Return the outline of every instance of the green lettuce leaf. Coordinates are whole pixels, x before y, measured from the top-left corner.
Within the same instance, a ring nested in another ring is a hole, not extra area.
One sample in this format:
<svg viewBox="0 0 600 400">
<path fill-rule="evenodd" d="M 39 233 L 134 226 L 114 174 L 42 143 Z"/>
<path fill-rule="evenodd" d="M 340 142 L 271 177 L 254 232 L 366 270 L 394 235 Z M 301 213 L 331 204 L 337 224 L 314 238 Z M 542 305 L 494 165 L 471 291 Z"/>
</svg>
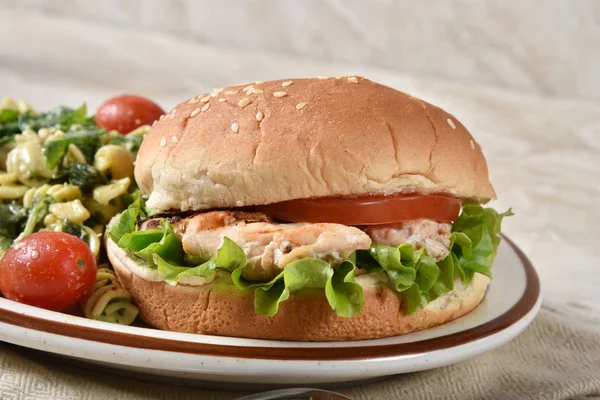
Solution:
<svg viewBox="0 0 600 400">
<path fill-rule="evenodd" d="M 407 243 L 396 247 L 379 244 L 372 244 L 368 251 L 372 258 L 376 261 L 375 265 L 380 266 L 383 270 L 387 272 L 397 291 L 401 292 L 408 289 L 413 285 L 416 278 L 416 270 L 414 267 L 414 247 Z M 404 263 L 402 262 L 404 258 Z"/>
<path fill-rule="evenodd" d="M 297 260 L 287 265 L 281 273 L 270 281 L 264 284 L 255 283 L 249 286 L 256 287 L 254 294 L 255 296 L 255 311 L 260 314 L 270 316 L 274 315 L 278 311 L 278 307 L 281 302 L 287 300 L 290 294 L 298 291 L 302 289 L 315 288 L 324 288 L 330 278 L 333 274 L 333 270 L 330 264 L 320 259 L 307 258 L 305 259 Z M 243 287 L 247 285 L 237 280 L 233 280 L 239 287 Z"/>
<path fill-rule="evenodd" d="M 439 278 L 442 274 L 440 267 L 421 249 L 417 250 L 409 243 L 404 243 L 397 247 L 378 244 L 373 244 L 368 251 L 371 256 L 383 270 L 387 273 L 397 292 L 401 294 L 403 310 L 406 314 L 411 314 L 417 311 L 427 304 L 431 296 L 428 292 L 435 286 L 434 291 L 439 291 L 441 286 L 436 284 Z M 368 271 L 374 271 L 371 267 Z"/>
<path fill-rule="evenodd" d="M 245 252 L 234 242 L 230 239 L 224 236 L 222 246 L 217 251 L 214 257 L 207 261 L 195 267 L 189 267 L 180 275 L 182 276 L 189 275 L 187 276 L 209 277 L 214 273 L 216 269 L 221 269 L 230 272 L 243 267 L 246 265 L 247 260 Z"/>
<path fill-rule="evenodd" d="M 362 287 L 354 281 L 355 264 L 350 260 L 344 261 L 334 269 L 330 264 L 323 260 L 314 258 L 306 258 L 291 262 L 282 270 L 278 276 L 267 282 L 250 282 L 242 278 L 242 268 L 237 269 L 232 275 L 232 279 L 235 285 L 241 289 L 254 288 L 254 306 L 256 312 L 263 315 L 272 316 L 276 314 L 280 303 L 288 299 L 290 295 L 303 289 L 325 289 L 325 294 L 330 306 L 339 316 L 350 317 L 360 312 L 363 306 Z"/>
<path fill-rule="evenodd" d="M 119 247 L 126 248 L 134 254 L 147 262 L 149 268 L 157 268 L 153 257 L 156 255 L 168 262 L 175 263 L 182 263 L 184 252 L 181 244 L 170 224 L 166 221 L 161 221 L 161 229 L 150 230 L 127 233 L 122 236 L 118 243 Z"/>
<path fill-rule="evenodd" d="M 140 209 L 135 207 L 131 207 L 122 212 L 122 213 L 111 220 L 107 228 L 109 238 L 118 244 L 122 237 L 126 234 L 134 232 L 135 230 L 138 218 L 142 216 Z"/>
<path fill-rule="evenodd" d="M 491 277 L 491 267 L 500 242 L 500 230 L 502 219 L 513 214 L 511 210 L 501 214 L 492 209 L 479 206 L 465 206 L 460 216 L 453 226 L 450 246 L 451 252 L 449 256 L 437 263 L 421 249 L 416 251 L 411 244 L 405 243 L 395 247 L 378 244 L 373 244 L 367 252 L 363 251 L 358 252 L 359 265 L 373 273 L 378 267 L 385 271 L 395 288 L 401 295 L 404 312 L 409 315 L 419 310 L 434 300 L 453 289 L 455 276 L 465 284 L 469 284 L 476 272 Z"/>
<path fill-rule="evenodd" d="M 340 316 L 349 318 L 357 314 L 362 310 L 364 302 L 363 293 L 361 285 L 355 282 L 355 264 L 348 259 L 337 266 L 333 274 L 327 281 L 325 289 L 327 300 L 334 311 Z"/>
<path fill-rule="evenodd" d="M 278 311 L 280 303 L 288 299 L 291 294 L 303 289 L 324 289 L 326 297 L 331 307 L 341 316 L 349 317 L 358 313 L 362 308 L 363 304 L 362 287 L 354 281 L 354 257 L 343 262 L 335 269 L 324 260 L 312 258 L 297 260 L 289 264 L 275 277 L 268 281 L 250 281 L 243 278 L 243 273 L 247 265 L 247 256 L 243 249 L 226 236 L 214 257 L 196 266 L 185 266 L 183 249 L 171 226 L 165 221 L 161 222 L 161 229 L 142 231 L 135 231 L 136 217 L 142 211 L 132 206 L 112 222 L 109 231 L 110 238 L 117 239 L 118 245 L 146 262 L 150 268 L 155 268 L 163 279 L 171 285 L 176 285 L 183 276 L 211 277 L 217 270 L 229 272 L 234 285 L 241 290 L 254 290 L 254 306 L 256 312 L 263 315 L 272 316 Z"/>
<path fill-rule="evenodd" d="M 313 258 L 307 258 L 291 262 L 275 277 L 269 281 L 265 282 L 249 281 L 243 278 L 243 271 L 245 266 L 239 267 L 233 271 L 231 277 L 234 284 L 241 289 L 247 289 L 254 288 L 255 311 L 260 314 L 270 316 L 274 315 L 278 311 L 278 307 L 281 302 L 287 300 L 290 294 L 305 288 L 324 288 L 327 282 L 333 274 L 333 269 L 330 264 L 322 260 Z"/>
<path fill-rule="evenodd" d="M 257 313 L 267 316 L 273 316 L 278 312 L 279 304 L 289 298 L 290 292 L 288 288 L 286 288 L 285 283 L 280 280 L 278 281 L 273 281 L 266 285 L 256 288 L 254 292 L 254 308 Z"/>
<path fill-rule="evenodd" d="M 168 284 L 172 285 L 176 285 L 178 282 L 181 274 L 185 272 L 190 267 L 187 267 L 171 263 L 165 260 L 157 254 L 152 255 L 153 262 L 156 266 L 159 274 Z"/>
<path fill-rule="evenodd" d="M 511 208 L 504 213 L 499 213 L 493 209 L 473 205 L 463 207 L 462 213 L 454 224 L 452 229 L 451 248 L 452 252 L 455 256 L 454 260 L 464 272 L 464 277 L 460 277 L 463 283 L 468 284 L 472 279 L 476 272 L 491 277 L 491 267 L 501 240 L 500 236 L 501 224 L 504 217 L 513 215 Z"/>
<path fill-rule="evenodd" d="M 416 249 L 408 242 L 396 247 L 374 244 L 366 251 L 358 251 L 335 267 L 321 259 L 307 258 L 291 262 L 275 277 L 267 281 L 250 281 L 244 278 L 244 271 L 247 266 L 247 256 L 243 249 L 226 237 L 214 257 L 194 266 L 186 265 L 182 246 L 170 224 L 163 220 L 160 229 L 135 232 L 137 220 L 148 213 L 139 194 L 133 193 L 129 202 L 129 208 L 109 224 L 109 236 L 121 247 L 147 262 L 149 268 L 156 268 L 161 277 L 170 284 L 176 285 L 183 276 L 211 277 L 218 269 L 230 273 L 232 283 L 241 290 L 254 290 L 254 310 L 261 315 L 274 316 L 278 311 L 279 305 L 294 293 L 304 289 L 323 289 L 328 302 L 333 310 L 340 316 L 350 317 L 360 312 L 363 306 L 363 288 L 355 282 L 356 264 L 372 273 L 386 274 L 396 291 L 400 293 L 404 313 L 410 315 L 424 307 L 429 303 L 453 289 L 455 278 L 459 278 L 463 283 L 468 284 L 476 272 L 491 276 L 490 269 L 500 241 L 500 226 L 503 217 L 512 215 L 511 210 L 501 214 L 491 209 L 475 206 L 465 206 L 452 231 L 449 256 L 437 263 L 422 249 Z"/>
<path fill-rule="evenodd" d="M 429 301 L 433 301 L 442 295 L 454 289 L 455 264 L 452 255 L 438 262 L 437 265 L 439 269 L 439 274 L 438 278 L 431 287 L 428 292 Z"/>
<path fill-rule="evenodd" d="M 176 285 L 183 276 L 194 276 L 207 278 L 213 275 L 219 269 L 231 272 L 246 265 L 246 253 L 229 238 L 225 237 L 222 245 L 217 251 L 213 258 L 197 266 L 188 266 L 183 263 L 183 250 L 180 243 L 168 223 L 162 222 L 162 229 L 143 231 L 147 235 L 135 235 L 142 232 L 135 232 L 123 236 L 119 243 L 120 247 L 127 249 L 135 255 L 147 261 L 150 268 L 155 267 L 162 278 L 171 285 Z M 147 232 L 155 232 L 151 234 Z"/>
<path fill-rule="evenodd" d="M 109 238 L 118 244 L 124 234 L 135 232 L 138 219 L 145 217 L 149 214 L 144 201 L 141 196 L 139 189 L 129 194 L 124 195 L 124 201 L 128 208 L 122 213 L 111 220 L 107 228 Z"/>
</svg>

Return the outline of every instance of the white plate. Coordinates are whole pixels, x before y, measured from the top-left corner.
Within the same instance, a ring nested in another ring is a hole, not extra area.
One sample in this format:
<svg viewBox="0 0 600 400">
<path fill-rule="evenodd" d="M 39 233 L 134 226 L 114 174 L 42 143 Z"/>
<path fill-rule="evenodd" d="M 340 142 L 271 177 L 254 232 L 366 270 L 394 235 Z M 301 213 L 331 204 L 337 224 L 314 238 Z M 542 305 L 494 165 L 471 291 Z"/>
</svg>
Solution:
<svg viewBox="0 0 600 400">
<path fill-rule="evenodd" d="M 310 343 L 257 340 L 177 333 L 138 327 L 114 325 L 44 310 L 0 298 L 0 340 L 131 372 L 211 382 L 234 382 L 238 384 L 289 385 L 295 384 L 306 385 L 341 383 L 435 368 L 459 362 L 491 350 L 513 339 L 528 326 L 538 312 L 541 302 L 539 279 L 531 264 L 519 249 L 505 238 L 500 246 L 493 270 L 494 278 L 482 303 L 470 313 L 454 321 L 432 329 L 385 339 L 330 343 Z"/>
</svg>

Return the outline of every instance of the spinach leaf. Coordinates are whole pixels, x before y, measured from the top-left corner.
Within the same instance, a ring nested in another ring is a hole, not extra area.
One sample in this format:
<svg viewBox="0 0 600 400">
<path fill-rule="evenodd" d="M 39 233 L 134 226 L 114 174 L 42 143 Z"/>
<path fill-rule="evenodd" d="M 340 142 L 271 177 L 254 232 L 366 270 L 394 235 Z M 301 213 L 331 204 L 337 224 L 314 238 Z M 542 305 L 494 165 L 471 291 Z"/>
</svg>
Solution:
<svg viewBox="0 0 600 400">
<path fill-rule="evenodd" d="M 8 142 L 12 140 L 15 134 L 20 132 L 20 129 L 18 121 L 19 117 L 19 112 L 16 110 L 8 109 L 0 110 L 0 145 Z"/>
<path fill-rule="evenodd" d="M 27 220 L 27 210 L 14 202 L 11 203 L 0 205 L 0 221 L 3 221 L 0 225 L 0 236 L 11 239 L 11 240 L 17 237 L 23 229 Z"/>
<path fill-rule="evenodd" d="M 138 151 L 141 145 L 144 136 L 138 135 L 120 135 L 118 136 L 112 136 L 110 140 L 111 144 L 119 145 L 124 147 L 128 150 L 135 155 Z"/>
<path fill-rule="evenodd" d="M 74 144 L 80 149 L 85 156 L 88 163 L 92 164 L 96 150 L 103 144 L 100 139 L 100 135 L 104 133 L 104 129 L 94 128 L 88 129 L 78 129 L 67 132 L 63 138 L 46 142 L 42 148 L 42 153 L 47 157 L 47 168 L 51 169 L 57 166 L 66 154 L 69 144 Z"/>
<path fill-rule="evenodd" d="M 89 233 L 84 229 L 82 225 L 68 221 L 64 221 L 61 227 L 61 231 L 70 234 L 79 238 L 89 244 Z"/>
<path fill-rule="evenodd" d="M 29 129 L 36 131 L 42 128 L 56 128 L 65 131 L 71 130 L 73 125 L 79 125 L 82 127 L 95 127 L 95 117 L 87 117 L 87 108 L 85 104 L 76 109 L 62 106 L 57 107 L 44 113 L 34 113 L 30 111 L 19 115 L 19 124 L 20 132 Z"/>
<path fill-rule="evenodd" d="M 45 195 L 40 198 L 35 198 L 33 204 L 30 209 L 29 207 L 27 219 L 24 227 L 22 231 L 16 240 L 19 240 L 37 231 L 37 227 L 39 223 L 43 221 L 44 217 L 49 213 L 49 208 L 50 204 L 54 203 L 54 198 L 49 195 Z"/>
<path fill-rule="evenodd" d="M 73 185 L 79 186 L 83 192 L 91 190 L 94 186 L 106 184 L 107 180 L 103 174 L 95 167 L 87 164 L 76 162 L 69 167 L 68 174 L 68 182 Z"/>
</svg>

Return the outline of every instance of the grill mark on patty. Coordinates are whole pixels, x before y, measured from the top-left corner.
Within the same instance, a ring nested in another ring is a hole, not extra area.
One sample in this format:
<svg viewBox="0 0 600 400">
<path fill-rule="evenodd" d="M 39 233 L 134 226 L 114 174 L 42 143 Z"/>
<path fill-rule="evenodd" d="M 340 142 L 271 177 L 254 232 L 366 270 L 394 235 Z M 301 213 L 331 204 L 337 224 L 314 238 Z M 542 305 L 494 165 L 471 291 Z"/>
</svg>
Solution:
<svg viewBox="0 0 600 400">
<path fill-rule="evenodd" d="M 205 218 L 204 229 L 210 230 L 238 223 L 271 222 L 271 219 L 266 215 L 262 213 L 242 211 L 233 211 L 221 212 L 214 210 L 208 210 L 197 212 L 165 212 L 156 214 L 142 218 L 138 217 L 136 222 L 139 229 L 145 230 L 158 229 L 161 221 L 166 220 L 172 225 L 180 225 L 181 228 L 185 228 L 187 220 L 200 215 Z"/>
</svg>

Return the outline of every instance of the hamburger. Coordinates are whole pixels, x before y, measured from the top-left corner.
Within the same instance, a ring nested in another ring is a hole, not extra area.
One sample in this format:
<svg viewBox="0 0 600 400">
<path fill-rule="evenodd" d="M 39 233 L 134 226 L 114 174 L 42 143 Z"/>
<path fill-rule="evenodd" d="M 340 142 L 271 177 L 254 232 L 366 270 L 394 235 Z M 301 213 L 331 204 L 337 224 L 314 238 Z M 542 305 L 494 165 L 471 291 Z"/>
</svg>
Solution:
<svg viewBox="0 0 600 400">
<path fill-rule="evenodd" d="M 481 302 L 491 277 L 491 268 L 500 240 L 500 224 L 505 215 L 481 206 L 496 197 L 481 148 L 459 120 L 438 107 L 394 89 L 360 77 L 344 77 L 266 81 L 217 89 L 179 104 L 159 120 L 146 135 L 136 158 L 135 175 L 141 194 L 126 210 L 111 221 L 106 235 L 107 253 L 119 279 L 136 301 L 142 319 L 156 328 L 173 331 L 263 339 L 307 341 L 338 341 L 389 337 L 440 325 L 468 313 Z"/>
</svg>

